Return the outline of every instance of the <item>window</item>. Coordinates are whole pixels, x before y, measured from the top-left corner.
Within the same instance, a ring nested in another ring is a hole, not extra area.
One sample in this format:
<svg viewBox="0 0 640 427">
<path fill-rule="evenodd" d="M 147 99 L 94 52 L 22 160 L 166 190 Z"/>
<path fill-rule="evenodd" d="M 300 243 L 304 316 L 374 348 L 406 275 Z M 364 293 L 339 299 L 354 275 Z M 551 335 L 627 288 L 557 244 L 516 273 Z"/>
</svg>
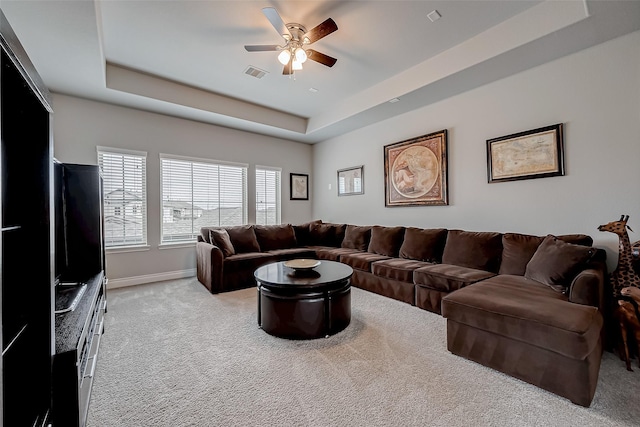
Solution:
<svg viewBox="0 0 640 427">
<path fill-rule="evenodd" d="M 281 183 L 281 170 L 278 168 L 273 168 L 256 166 L 256 224 L 263 225 L 269 225 L 280 224 L 281 220 L 280 218 L 281 202 L 280 193 Z"/>
<path fill-rule="evenodd" d="M 162 239 L 162 243 L 191 241 L 195 240 L 203 226 L 228 226 L 247 224 L 247 165 L 217 162 L 203 159 L 193 159 L 161 154 Z"/>
<path fill-rule="evenodd" d="M 139 246 L 147 244 L 146 191 L 146 153 L 133 151 L 98 147 L 98 162 L 103 178 L 105 247 Z"/>
</svg>

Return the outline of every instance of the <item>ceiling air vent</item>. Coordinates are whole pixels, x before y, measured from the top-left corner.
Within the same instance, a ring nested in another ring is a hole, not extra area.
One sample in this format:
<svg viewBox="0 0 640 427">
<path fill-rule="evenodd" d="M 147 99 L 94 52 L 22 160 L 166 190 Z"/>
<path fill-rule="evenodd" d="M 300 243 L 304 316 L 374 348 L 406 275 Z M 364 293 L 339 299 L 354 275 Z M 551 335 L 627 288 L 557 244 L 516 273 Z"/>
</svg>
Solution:
<svg viewBox="0 0 640 427">
<path fill-rule="evenodd" d="M 262 70 L 253 66 L 248 66 L 246 70 L 244 71 L 245 73 L 246 74 L 257 78 L 260 79 L 265 76 L 268 72 L 264 70 Z"/>
</svg>

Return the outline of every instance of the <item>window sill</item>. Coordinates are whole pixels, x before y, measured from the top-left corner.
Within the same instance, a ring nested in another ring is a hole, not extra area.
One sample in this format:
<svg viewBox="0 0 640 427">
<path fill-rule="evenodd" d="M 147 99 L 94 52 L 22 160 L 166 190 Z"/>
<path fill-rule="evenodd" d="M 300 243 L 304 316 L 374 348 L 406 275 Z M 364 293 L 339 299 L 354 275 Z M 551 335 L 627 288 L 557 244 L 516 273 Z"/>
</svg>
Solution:
<svg viewBox="0 0 640 427">
<path fill-rule="evenodd" d="M 194 247 L 196 243 L 195 241 L 191 241 L 187 242 L 180 242 L 162 243 L 158 245 L 158 249 L 163 250 L 168 249 L 172 249 L 185 248 Z"/>
<path fill-rule="evenodd" d="M 107 254 L 116 253 L 139 252 L 151 250 L 149 245 L 140 245 L 138 246 L 129 246 L 111 247 L 105 248 Z"/>
</svg>

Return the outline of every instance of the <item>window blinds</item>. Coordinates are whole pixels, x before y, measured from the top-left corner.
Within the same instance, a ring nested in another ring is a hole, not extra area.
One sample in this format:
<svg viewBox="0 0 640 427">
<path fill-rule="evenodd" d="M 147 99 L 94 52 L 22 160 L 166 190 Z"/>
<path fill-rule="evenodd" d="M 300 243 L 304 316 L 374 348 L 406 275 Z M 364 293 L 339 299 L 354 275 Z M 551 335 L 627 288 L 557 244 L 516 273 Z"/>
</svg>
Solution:
<svg viewBox="0 0 640 427">
<path fill-rule="evenodd" d="M 194 241 L 199 234 L 202 226 L 231 226 L 247 224 L 247 166 L 212 162 L 206 160 L 192 159 L 161 155 L 161 167 L 162 183 L 161 188 L 162 210 L 162 242 Z"/>
<path fill-rule="evenodd" d="M 269 225 L 280 224 L 281 220 L 281 199 L 280 195 L 281 181 L 281 169 L 256 166 L 256 224 L 263 225 Z"/>
<path fill-rule="evenodd" d="M 105 247 L 147 245 L 146 180 L 146 153 L 136 152 L 98 147 L 98 162 L 103 179 L 104 207 Z"/>
</svg>

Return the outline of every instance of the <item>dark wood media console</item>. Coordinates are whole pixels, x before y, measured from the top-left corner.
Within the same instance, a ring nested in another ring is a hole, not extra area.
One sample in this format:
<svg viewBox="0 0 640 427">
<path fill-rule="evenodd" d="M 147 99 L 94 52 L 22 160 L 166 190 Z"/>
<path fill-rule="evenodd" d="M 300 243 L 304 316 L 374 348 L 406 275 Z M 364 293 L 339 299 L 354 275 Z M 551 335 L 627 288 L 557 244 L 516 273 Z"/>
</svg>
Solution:
<svg viewBox="0 0 640 427">
<path fill-rule="evenodd" d="M 53 420 L 55 426 L 85 426 L 95 368 L 97 360 L 101 337 L 104 330 L 104 315 L 106 308 L 105 281 L 102 271 L 87 281 L 87 289 L 74 310 L 67 313 L 57 314 L 55 318 L 56 346 L 53 364 Z"/>
</svg>

